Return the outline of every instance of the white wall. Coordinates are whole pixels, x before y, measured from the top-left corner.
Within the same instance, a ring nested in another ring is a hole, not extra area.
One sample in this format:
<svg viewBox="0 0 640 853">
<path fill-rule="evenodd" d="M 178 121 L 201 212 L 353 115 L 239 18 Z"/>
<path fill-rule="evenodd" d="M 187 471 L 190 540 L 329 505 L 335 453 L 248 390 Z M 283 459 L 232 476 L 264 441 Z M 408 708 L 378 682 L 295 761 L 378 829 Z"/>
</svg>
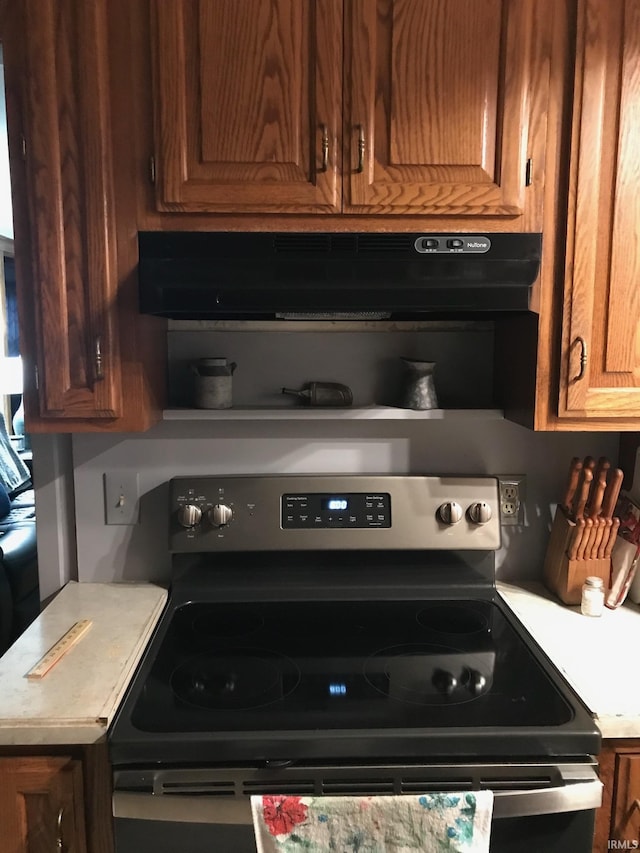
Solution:
<svg viewBox="0 0 640 853">
<path fill-rule="evenodd" d="M 498 557 L 500 578 L 539 578 L 553 510 L 563 490 L 570 457 L 587 455 L 617 457 L 618 433 L 537 434 L 506 421 L 476 419 L 467 421 L 375 422 L 164 422 L 143 435 L 75 435 L 72 440 L 74 472 L 78 573 L 80 581 L 167 580 L 171 572 L 167 546 L 168 480 L 173 476 L 194 474 L 339 473 L 490 474 L 527 473 L 526 524 L 523 528 L 504 528 L 503 548 Z M 136 470 L 139 474 L 141 498 L 139 524 L 130 527 L 108 526 L 104 523 L 103 473 L 120 469 Z"/>
</svg>

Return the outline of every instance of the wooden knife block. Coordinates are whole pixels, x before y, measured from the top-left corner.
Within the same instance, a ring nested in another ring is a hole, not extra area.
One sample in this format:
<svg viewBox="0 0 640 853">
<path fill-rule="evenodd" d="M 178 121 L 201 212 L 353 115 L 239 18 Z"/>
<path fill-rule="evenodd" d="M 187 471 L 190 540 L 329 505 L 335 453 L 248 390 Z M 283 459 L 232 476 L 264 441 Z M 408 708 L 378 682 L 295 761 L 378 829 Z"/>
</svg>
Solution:
<svg viewBox="0 0 640 853">
<path fill-rule="evenodd" d="M 582 586 L 587 576 L 595 576 L 603 578 L 605 591 L 610 588 L 611 558 L 581 559 L 569 560 L 568 551 L 576 525 L 566 517 L 559 506 L 556 511 L 546 554 L 543 572 L 544 585 L 567 605 L 580 605 Z"/>
</svg>

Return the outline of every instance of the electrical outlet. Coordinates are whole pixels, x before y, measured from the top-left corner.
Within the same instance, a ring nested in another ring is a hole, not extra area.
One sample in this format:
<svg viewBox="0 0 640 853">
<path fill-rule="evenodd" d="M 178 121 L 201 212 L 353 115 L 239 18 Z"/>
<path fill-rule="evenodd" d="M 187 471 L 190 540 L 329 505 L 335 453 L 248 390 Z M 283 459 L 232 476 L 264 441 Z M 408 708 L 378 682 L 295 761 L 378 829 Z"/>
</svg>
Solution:
<svg viewBox="0 0 640 853">
<path fill-rule="evenodd" d="M 498 475 L 499 489 L 500 521 L 500 525 L 516 525 L 523 526 L 525 522 L 524 507 L 524 497 L 525 475 Z"/>
</svg>

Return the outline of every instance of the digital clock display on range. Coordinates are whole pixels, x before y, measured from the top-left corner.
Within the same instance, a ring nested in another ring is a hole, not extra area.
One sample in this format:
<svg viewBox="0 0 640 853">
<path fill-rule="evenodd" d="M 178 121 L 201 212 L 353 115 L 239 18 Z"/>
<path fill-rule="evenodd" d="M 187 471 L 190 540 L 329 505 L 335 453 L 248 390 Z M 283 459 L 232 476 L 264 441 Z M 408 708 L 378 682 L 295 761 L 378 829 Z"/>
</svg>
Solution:
<svg viewBox="0 0 640 853">
<path fill-rule="evenodd" d="M 336 496 L 329 496 L 321 498 L 320 503 L 321 511 L 346 511 L 349 507 L 349 501 L 346 497 Z"/>
</svg>

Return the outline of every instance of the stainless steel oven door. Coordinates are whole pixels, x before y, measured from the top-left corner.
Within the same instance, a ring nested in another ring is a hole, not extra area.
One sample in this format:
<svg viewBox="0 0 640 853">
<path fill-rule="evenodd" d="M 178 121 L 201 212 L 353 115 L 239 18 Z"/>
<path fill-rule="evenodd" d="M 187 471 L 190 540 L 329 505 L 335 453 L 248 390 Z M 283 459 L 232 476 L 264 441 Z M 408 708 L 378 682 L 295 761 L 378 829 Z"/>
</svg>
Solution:
<svg viewBox="0 0 640 853">
<path fill-rule="evenodd" d="M 428 791 L 491 788 L 495 795 L 490 853 L 529 853 L 533 851 L 591 853 L 595 814 L 602 801 L 602 785 L 592 763 L 556 765 L 539 764 L 431 766 L 427 765 L 364 767 L 290 767 L 274 774 L 261 769 L 217 768 L 117 771 L 114 780 L 113 808 L 117 853 L 137 853 L 142 849 L 162 853 L 171 853 L 178 849 L 186 853 L 256 853 L 249 801 L 249 795 L 263 793 L 375 795 L 385 793 L 418 793 Z M 388 790 L 390 780 L 395 790 Z"/>
</svg>

